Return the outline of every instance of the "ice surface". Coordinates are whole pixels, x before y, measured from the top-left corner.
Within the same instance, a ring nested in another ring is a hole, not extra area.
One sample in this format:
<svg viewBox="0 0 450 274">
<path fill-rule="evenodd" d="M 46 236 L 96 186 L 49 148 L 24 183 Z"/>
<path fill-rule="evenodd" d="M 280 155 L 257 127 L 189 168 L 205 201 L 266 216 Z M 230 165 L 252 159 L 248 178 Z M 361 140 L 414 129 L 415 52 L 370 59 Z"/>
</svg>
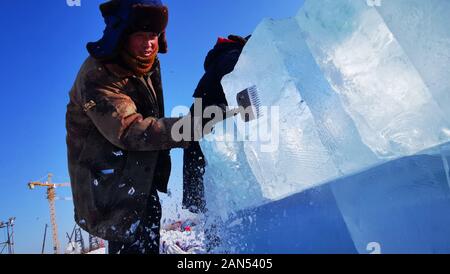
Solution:
<svg viewBox="0 0 450 274">
<path fill-rule="evenodd" d="M 401 0 L 383 2 L 377 9 L 377 10 L 390 30 L 404 50 L 417 70 L 446 117 L 450 117 L 450 108 L 448 107 L 450 103 L 450 79 L 449 75 L 450 67 L 450 32 L 448 28 L 449 22 L 448 13 L 450 9 L 450 2 L 441 0 L 415 1 Z"/>
<path fill-rule="evenodd" d="M 234 128 L 232 121 L 228 120 L 225 126 L 220 125 L 216 126 L 214 135 L 209 137 L 214 139 L 202 142 L 202 150 L 208 153 L 207 159 L 208 163 L 205 177 L 204 178 L 206 199 L 209 205 L 208 207 L 210 211 L 226 219 L 229 213 L 248 207 L 258 206 L 268 200 L 263 197 L 261 187 L 249 166 L 244 151 L 244 143 L 233 141 L 234 137 L 224 131 L 225 128 Z"/>
<path fill-rule="evenodd" d="M 298 14 L 297 18 L 303 34 L 316 61 L 333 91 L 339 95 L 341 103 L 354 122 L 363 141 L 378 158 L 395 158 L 416 153 L 423 149 L 448 141 L 449 137 L 447 134 L 449 122 L 444 110 L 448 112 L 448 108 L 441 108 L 437 102 L 442 101 L 446 97 L 433 94 L 400 42 L 375 7 L 370 7 L 363 1 L 341 0 L 343 1 L 309 1 L 305 3 L 305 8 Z M 409 6 L 415 2 L 420 2 L 422 7 L 428 4 L 422 1 L 403 1 L 403 6 Z M 401 1 L 382 1 L 380 7 L 388 6 Z M 441 53 L 449 55 L 450 47 L 435 49 Z M 427 19 L 431 21 L 434 14 L 428 14 Z M 434 47 L 427 50 L 434 52 Z M 391 25 L 398 24 L 392 20 Z M 427 32 L 433 32 L 430 27 Z M 406 37 L 404 44 L 408 44 Z M 443 84 L 448 85 L 446 79 Z M 446 72 L 450 71 L 448 66 Z"/>
<path fill-rule="evenodd" d="M 334 207 L 319 211 L 312 219 L 323 218 L 336 221 L 342 230 L 341 239 L 352 239 L 335 252 L 352 250 L 362 253 L 379 243 L 389 252 L 404 252 L 410 249 L 421 252 L 440 252 L 449 251 L 450 220 L 440 216 L 450 208 L 450 176 L 449 172 L 450 150 L 446 144 L 450 141 L 450 19 L 450 2 L 442 0 L 307 0 L 301 10 L 292 18 L 281 20 L 266 19 L 260 23 L 244 50 L 234 71 L 221 80 L 228 102 L 233 105 L 237 92 L 256 84 L 263 107 L 263 117 L 246 124 L 238 118 L 226 122 L 226 131 L 219 126 L 215 133 L 201 143 L 207 162 L 205 178 L 207 202 L 210 212 L 226 218 L 245 209 L 256 208 L 263 211 L 280 201 L 326 188 L 325 204 Z M 295 201 L 305 209 L 304 205 L 317 199 Z M 237 136 L 240 141 L 230 140 L 229 136 Z M 254 226 L 244 222 L 243 226 L 247 228 Z M 333 228 L 327 223 L 326 229 Z"/>
<path fill-rule="evenodd" d="M 361 253 L 365 254 L 374 252 L 385 253 L 450 253 L 450 189 L 447 183 L 440 155 L 422 155 L 403 158 L 386 163 L 364 172 L 336 180 L 318 187 L 310 189 L 250 210 L 239 211 L 227 223 L 234 224 L 237 220 L 241 225 L 228 226 L 219 233 L 223 241 L 218 251 L 226 250 L 236 253 Z M 378 247 L 373 251 L 372 246 Z"/>
<path fill-rule="evenodd" d="M 246 47 L 234 71 L 222 80 L 228 102 L 233 103 L 238 92 L 252 85 L 257 85 L 262 105 L 267 107 L 262 118 L 247 124 L 236 118 L 237 135 L 244 139 L 252 134 L 260 139 L 242 142 L 231 141 L 220 142 L 229 132 L 215 132 L 216 142 L 202 142 L 208 164 L 206 172 L 209 199 L 216 204 L 222 201 L 221 210 L 235 211 L 282 198 L 344 176 L 349 175 L 404 156 L 413 155 L 428 148 L 450 141 L 448 96 L 450 65 L 448 61 L 450 54 L 448 20 L 442 10 L 450 11 L 449 4 L 444 1 L 432 1 L 432 8 L 422 1 L 409 1 L 322 0 L 307 1 L 296 17 L 277 21 L 266 19 L 258 26 Z M 395 16 L 404 7 L 410 12 L 404 15 Z M 272 131 L 260 130 L 272 124 Z M 237 186 L 233 182 L 246 182 Z M 270 108 L 279 107 L 275 113 Z"/>
</svg>

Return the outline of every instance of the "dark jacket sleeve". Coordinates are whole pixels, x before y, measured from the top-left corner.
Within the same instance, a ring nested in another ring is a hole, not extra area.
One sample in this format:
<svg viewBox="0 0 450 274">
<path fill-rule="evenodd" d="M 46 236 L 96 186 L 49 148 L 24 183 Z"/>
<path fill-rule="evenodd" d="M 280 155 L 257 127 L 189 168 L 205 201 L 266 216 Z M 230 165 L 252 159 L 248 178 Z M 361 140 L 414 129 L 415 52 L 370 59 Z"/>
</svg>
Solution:
<svg viewBox="0 0 450 274">
<path fill-rule="evenodd" d="M 203 108 L 213 105 L 224 106 L 228 105 L 221 83 L 223 76 L 233 71 L 241 53 L 242 47 L 240 48 L 233 48 L 230 50 L 219 51 L 214 48 L 209 54 L 205 61 L 205 72 L 198 84 L 193 97 L 203 99 Z M 203 178 L 206 164 L 205 157 L 198 142 L 192 142 L 190 146 L 184 149 L 183 162 L 183 208 L 189 209 L 193 213 L 205 212 L 206 203 L 204 193 L 204 187 Z M 204 118 L 203 123 L 205 124 L 210 120 Z M 194 106 L 191 106 L 191 112 L 193 112 Z"/>
<path fill-rule="evenodd" d="M 241 52 L 238 48 L 230 51 L 226 52 L 212 58 L 213 60 L 207 65 L 205 65 L 205 72 L 203 76 L 199 82 L 193 96 L 195 98 L 202 98 L 203 100 L 204 106 L 217 105 L 228 105 L 221 83 L 223 76 L 232 72 L 239 58 Z"/>
</svg>

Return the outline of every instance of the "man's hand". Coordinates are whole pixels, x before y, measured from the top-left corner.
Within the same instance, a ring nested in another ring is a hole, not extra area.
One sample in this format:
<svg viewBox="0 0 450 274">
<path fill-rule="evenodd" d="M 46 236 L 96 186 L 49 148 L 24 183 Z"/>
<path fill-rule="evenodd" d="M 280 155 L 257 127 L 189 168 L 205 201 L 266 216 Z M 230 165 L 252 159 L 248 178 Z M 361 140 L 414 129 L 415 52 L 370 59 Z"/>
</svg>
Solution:
<svg viewBox="0 0 450 274">
<path fill-rule="evenodd" d="M 187 142 L 198 141 L 206 135 L 210 134 L 213 130 L 215 125 L 228 118 L 234 115 L 230 113 L 225 105 L 220 106 L 212 105 L 205 108 L 204 112 L 202 112 L 200 116 L 194 116 L 195 112 L 191 112 L 185 116 L 180 119 L 175 125 L 172 130 L 172 137 L 174 140 Z"/>
</svg>

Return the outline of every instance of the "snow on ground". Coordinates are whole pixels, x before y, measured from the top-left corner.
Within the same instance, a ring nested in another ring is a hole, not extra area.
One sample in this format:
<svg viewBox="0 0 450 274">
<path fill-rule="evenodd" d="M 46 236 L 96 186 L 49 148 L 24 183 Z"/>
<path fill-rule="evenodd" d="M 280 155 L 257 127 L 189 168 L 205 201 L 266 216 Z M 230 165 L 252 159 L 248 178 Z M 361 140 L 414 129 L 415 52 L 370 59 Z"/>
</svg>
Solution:
<svg viewBox="0 0 450 274">
<path fill-rule="evenodd" d="M 182 178 L 178 175 L 174 175 L 171 179 L 175 187 L 171 188 L 167 194 L 160 193 L 160 199 L 162 206 L 162 211 L 160 251 L 161 254 L 199 254 L 206 253 L 204 229 L 204 221 L 202 216 L 192 213 L 187 210 L 182 208 L 181 203 L 183 194 L 182 189 L 176 182 L 181 182 Z"/>
<path fill-rule="evenodd" d="M 106 254 L 106 248 L 101 248 L 96 250 L 86 253 L 87 254 Z"/>
<path fill-rule="evenodd" d="M 197 220 L 189 220 L 184 221 L 180 221 L 163 226 L 161 230 L 161 235 L 160 254 L 206 254 L 205 241 L 205 235 L 202 227 Z"/>
</svg>

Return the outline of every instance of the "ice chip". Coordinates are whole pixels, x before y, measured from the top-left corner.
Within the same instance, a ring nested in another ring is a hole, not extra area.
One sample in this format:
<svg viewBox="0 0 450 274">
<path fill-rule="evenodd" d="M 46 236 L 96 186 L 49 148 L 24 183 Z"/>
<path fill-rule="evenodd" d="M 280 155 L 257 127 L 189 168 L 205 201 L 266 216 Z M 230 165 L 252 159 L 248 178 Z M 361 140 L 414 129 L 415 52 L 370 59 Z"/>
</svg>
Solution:
<svg viewBox="0 0 450 274">
<path fill-rule="evenodd" d="M 114 173 L 114 169 L 107 169 L 100 171 L 105 175 L 109 175 Z"/>
<path fill-rule="evenodd" d="M 138 221 L 137 221 L 131 225 L 129 230 L 131 234 L 134 234 L 136 231 L 140 223 L 139 219 Z"/>
<path fill-rule="evenodd" d="M 113 152 L 113 155 L 119 157 L 119 156 L 123 156 L 123 151 L 119 151 L 121 150 Z"/>
</svg>

